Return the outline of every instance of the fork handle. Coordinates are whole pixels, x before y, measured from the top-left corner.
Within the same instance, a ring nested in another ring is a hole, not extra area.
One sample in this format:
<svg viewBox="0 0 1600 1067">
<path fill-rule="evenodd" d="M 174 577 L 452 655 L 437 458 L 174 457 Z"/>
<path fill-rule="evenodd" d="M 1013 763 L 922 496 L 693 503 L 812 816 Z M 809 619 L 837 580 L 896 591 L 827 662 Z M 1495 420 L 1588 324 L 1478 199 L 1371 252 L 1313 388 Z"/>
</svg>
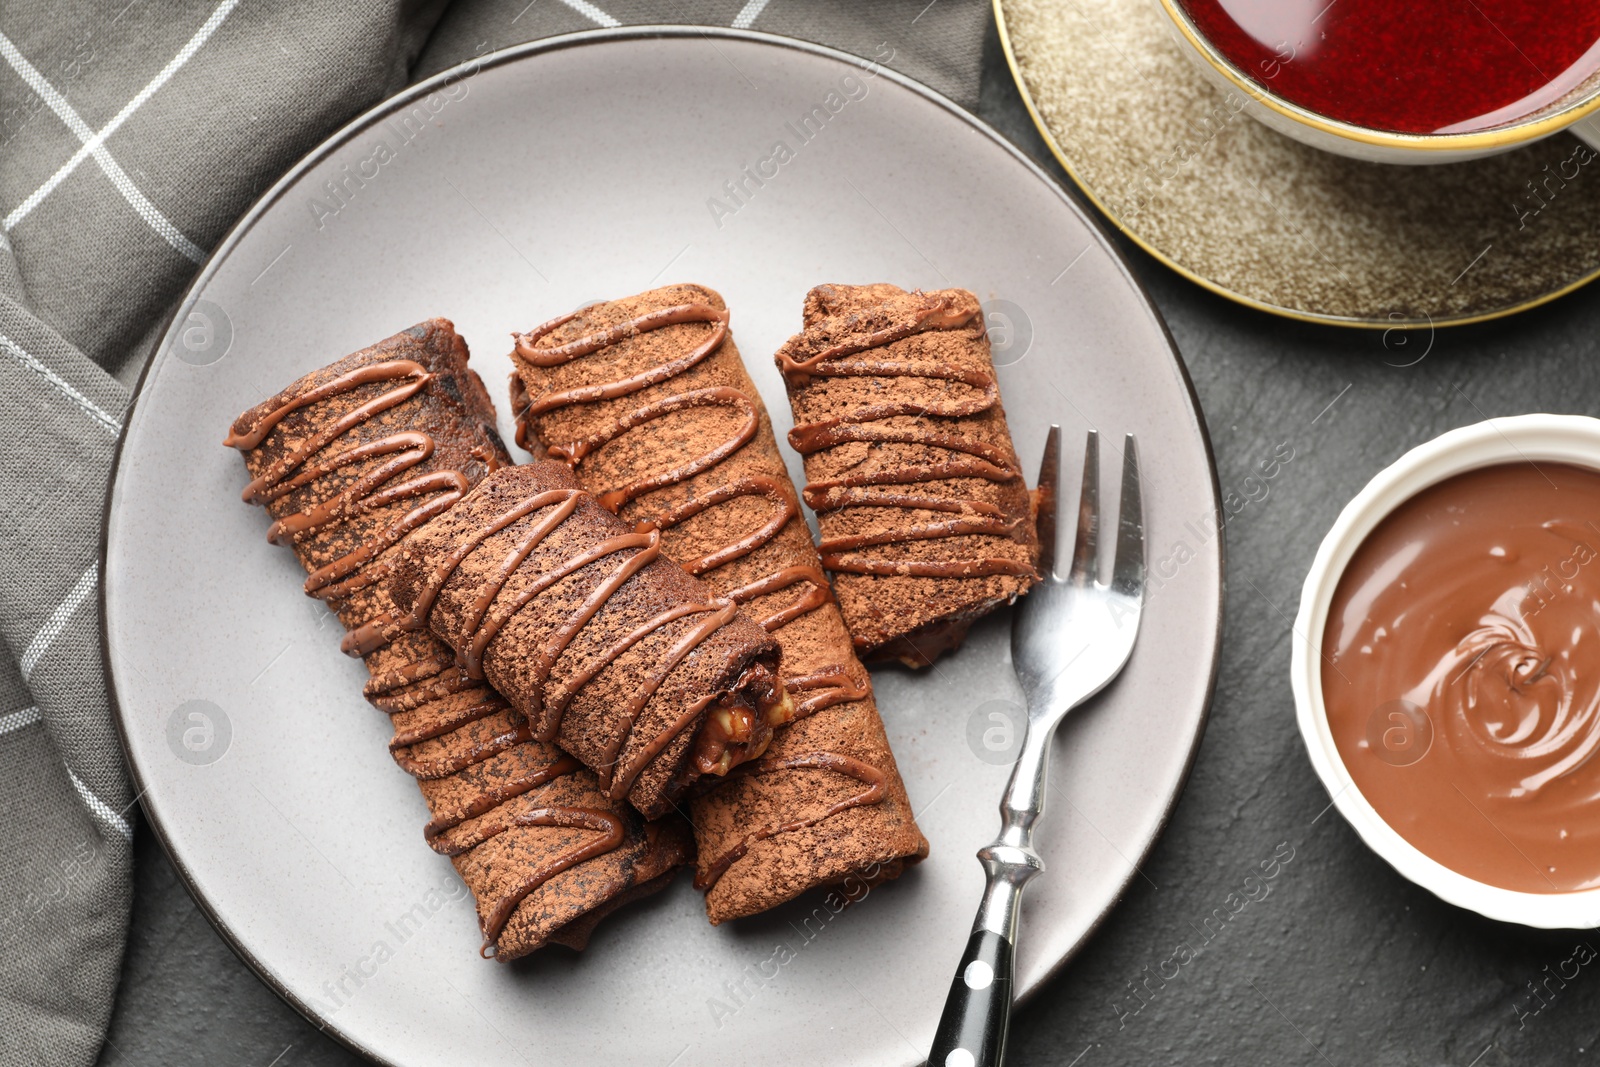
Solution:
<svg viewBox="0 0 1600 1067">
<path fill-rule="evenodd" d="M 1016 812 L 1008 821 L 1002 837 L 977 854 L 987 873 L 986 885 L 971 934 L 956 973 L 929 1054 L 928 1067 L 998 1067 L 1003 1062 L 1013 998 L 1015 946 L 1022 889 L 1044 866 L 1031 845 L 1031 816 Z"/>
<path fill-rule="evenodd" d="M 929 1054 L 927 1067 L 998 1067 L 1003 1061 L 1013 996 L 1016 942 L 1022 890 L 1045 866 L 1033 846 L 1033 827 L 1043 812 L 1049 749 L 1057 720 L 1046 719 L 1038 725 L 1030 720 L 1000 808 L 1002 827 L 999 837 L 976 854 L 988 875 L 973 929 L 952 984 Z"/>
<path fill-rule="evenodd" d="M 1006 936 L 987 929 L 975 929 L 968 942 L 952 984 L 928 1057 L 928 1067 L 998 1067 L 1003 1062 L 1013 996 L 1014 960 L 1013 943 Z"/>
</svg>

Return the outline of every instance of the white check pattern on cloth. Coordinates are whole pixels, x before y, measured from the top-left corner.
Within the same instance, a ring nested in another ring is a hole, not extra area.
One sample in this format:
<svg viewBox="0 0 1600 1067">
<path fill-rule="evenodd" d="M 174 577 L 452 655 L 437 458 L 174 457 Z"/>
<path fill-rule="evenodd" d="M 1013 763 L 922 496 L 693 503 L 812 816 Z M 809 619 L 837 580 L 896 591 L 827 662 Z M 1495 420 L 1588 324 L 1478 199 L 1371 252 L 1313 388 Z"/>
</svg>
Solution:
<svg viewBox="0 0 1600 1067">
<path fill-rule="evenodd" d="M 44 199 L 90 155 L 137 213 L 178 252 L 197 264 L 204 262 L 207 254 L 189 239 L 148 200 L 105 147 L 105 141 L 197 52 L 236 5 L 239 0 L 224 0 L 174 57 L 100 131 L 93 131 L 65 99 L 21 53 L 9 38 L 0 32 L 0 54 L 82 142 L 80 148 L 57 171 L 0 222 L 0 229 L 10 231 Z"/>
<path fill-rule="evenodd" d="M 43 379 L 54 389 L 73 403 L 114 435 L 120 433 L 122 426 L 121 421 L 105 411 L 59 375 L 4 334 L 0 332 L 0 348 L 17 360 L 25 367 Z"/>
<path fill-rule="evenodd" d="M 71 619 L 98 586 L 98 560 L 85 570 L 63 600 L 57 606 L 29 644 L 19 662 L 20 670 L 24 681 L 28 680 L 41 659 L 65 628 Z"/>
<path fill-rule="evenodd" d="M 749 0 L 732 20 L 731 27 L 738 29 L 748 29 L 767 6 L 769 0 Z"/>
<path fill-rule="evenodd" d="M 67 772 L 71 783 L 89 811 L 93 819 L 104 828 L 126 840 L 132 840 L 132 828 L 125 818 L 99 797 L 68 767 Z"/>
<path fill-rule="evenodd" d="M 617 27 L 621 25 L 618 20 L 587 0 L 562 0 L 568 7 L 604 27 Z"/>
<path fill-rule="evenodd" d="M 617 27 L 622 24 L 617 19 L 587 0 L 561 0 L 566 6 L 604 27 Z M 733 29 L 748 29 L 768 4 L 770 0 L 747 0 L 730 24 Z"/>
<path fill-rule="evenodd" d="M 883 55 L 888 37 L 910 73 L 975 107 L 986 4 L 981 0 L 892 0 L 776 5 L 769 0 L 673 0 L 516 2 L 509 26 L 502 5 L 381 0 L 242 5 L 236 0 L 168 0 L 160 5 L 113 0 L 97 25 L 66 18 L 59 4 L 0 2 L 0 92 L 9 106 L 0 136 L 0 398 L 0 518 L 44 514 L 48 522 L 0 522 L 0 805 L 30 813 L 0 837 L 0 1067 L 91 1067 L 100 1060 L 118 984 L 132 890 L 130 830 L 137 821 L 102 670 L 94 600 L 102 486 L 130 403 L 125 386 L 217 235 L 307 149 L 411 79 L 461 63 L 475 45 L 509 46 L 586 24 L 611 28 L 628 21 L 771 28 L 860 55 Z M 36 884 L 33 873 L 89 831 L 95 863 L 79 863 L 70 907 L 50 907 L 20 923 L 5 918 Z M 213 151 L 217 144 L 244 144 L 246 154 Z M 35 771 L 49 787 L 49 803 L 36 788 Z"/>
<path fill-rule="evenodd" d="M 13 712 L 0 715 L 0 736 L 12 733 L 25 727 L 43 721 L 39 708 L 35 705 Z"/>
</svg>

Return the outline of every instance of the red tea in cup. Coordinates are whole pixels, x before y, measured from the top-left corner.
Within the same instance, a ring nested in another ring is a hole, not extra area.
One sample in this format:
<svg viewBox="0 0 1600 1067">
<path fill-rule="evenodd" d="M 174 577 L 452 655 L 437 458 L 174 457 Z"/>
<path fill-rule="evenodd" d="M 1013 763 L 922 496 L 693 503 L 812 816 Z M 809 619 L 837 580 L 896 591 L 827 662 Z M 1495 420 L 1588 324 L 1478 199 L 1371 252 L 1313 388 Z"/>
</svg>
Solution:
<svg viewBox="0 0 1600 1067">
<path fill-rule="evenodd" d="M 1256 83 L 1281 98 L 1324 117 L 1373 130 L 1420 134 L 1468 133 L 1513 124 L 1564 98 L 1600 71 L 1600 4 L 1593 0 L 1179 0 L 1192 21 L 1215 50 Z"/>
</svg>

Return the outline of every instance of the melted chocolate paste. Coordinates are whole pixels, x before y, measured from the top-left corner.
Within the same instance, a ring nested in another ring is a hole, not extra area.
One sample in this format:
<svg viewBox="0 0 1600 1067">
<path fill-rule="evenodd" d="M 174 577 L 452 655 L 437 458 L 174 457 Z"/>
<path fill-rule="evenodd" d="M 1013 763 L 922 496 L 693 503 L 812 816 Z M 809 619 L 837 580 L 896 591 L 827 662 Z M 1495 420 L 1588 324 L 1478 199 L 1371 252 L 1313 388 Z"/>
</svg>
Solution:
<svg viewBox="0 0 1600 1067">
<path fill-rule="evenodd" d="M 1540 894 L 1600 886 L 1600 692 L 1600 473 L 1557 463 L 1520 463 L 1471 471 L 1428 488 L 1389 514 L 1361 545 L 1342 576 L 1331 604 L 1323 644 L 1323 689 L 1329 723 L 1338 749 L 1357 786 L 1385 821 L 1418 849 L 1455 871 L 1490 885 Z"/>
</svg>

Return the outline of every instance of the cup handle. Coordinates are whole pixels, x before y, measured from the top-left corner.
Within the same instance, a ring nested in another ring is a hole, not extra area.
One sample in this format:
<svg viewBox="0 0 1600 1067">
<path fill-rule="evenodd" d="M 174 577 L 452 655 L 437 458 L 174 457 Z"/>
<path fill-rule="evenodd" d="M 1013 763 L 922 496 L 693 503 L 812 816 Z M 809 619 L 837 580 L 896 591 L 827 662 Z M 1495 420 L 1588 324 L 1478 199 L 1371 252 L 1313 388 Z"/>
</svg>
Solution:
<svg viewBox="0 0 1600 1067">
<path fill-rule="evenodd" d="M 1600 151 L 1600 112 L 1593 112 L 1571 124 L 1567 129 L 1594 150 Z"/>
</svg>

